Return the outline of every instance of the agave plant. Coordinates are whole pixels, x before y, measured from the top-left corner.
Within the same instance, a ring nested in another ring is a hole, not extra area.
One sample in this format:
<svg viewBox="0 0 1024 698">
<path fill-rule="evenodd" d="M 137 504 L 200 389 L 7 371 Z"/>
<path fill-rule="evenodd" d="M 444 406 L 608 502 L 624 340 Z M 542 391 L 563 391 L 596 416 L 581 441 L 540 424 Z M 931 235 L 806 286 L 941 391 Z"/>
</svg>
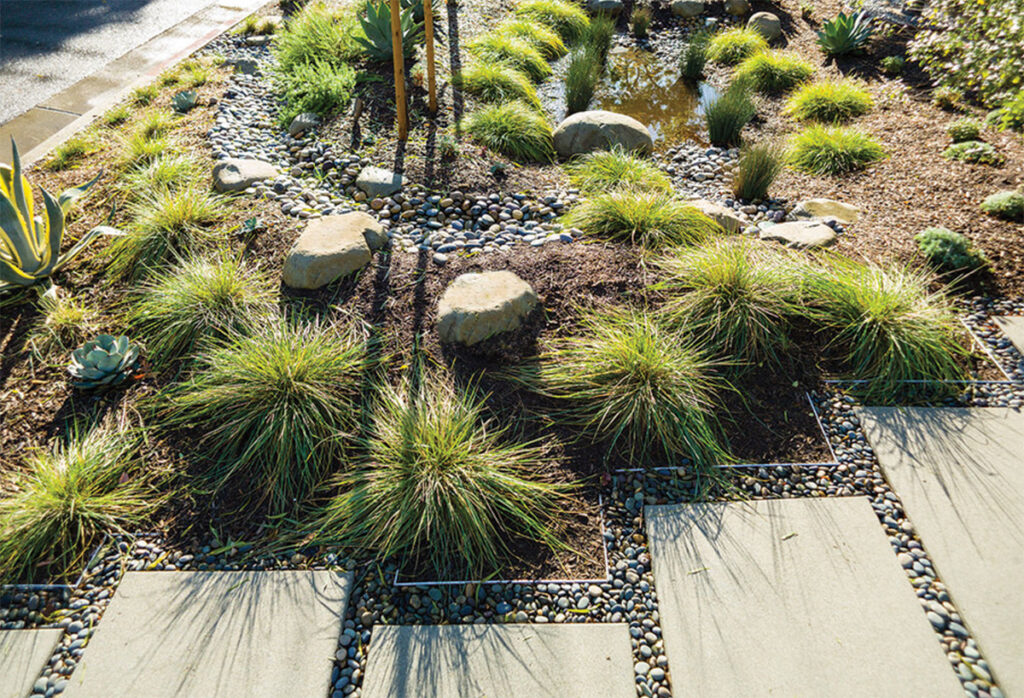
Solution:
<svg viewBox="0 0 1024 698">
<path fill-rule="evenodd" d="M 186 113 L 196 106 L 198 99 L 198 94 L 196 90 L 187 90 L 176 93 L 171 101 L 171 105 L 175 112 L 182 114 Z"/>
<path fill-rule="evenodd" d="M 72 378 L 72 384 L 75 388 L 87 390 L 107 389 L 121 384 L 136 376 L 140 357 L 140 348 L 125 336 L 115 337 L 104 334 L 86 342 L 72 353 L 68 371 Z"/>
<path fill-rule="evenodd" d="M 861 50 L 870 38 L 873 30 L 871 19 L 860 10 L 849 15 L 841 12 L 834 20 L 824 22 L 822 28 L 817 34 L 817 42 L 824 52 L 831 56 L 845 55 Z"/>
<path fill-rule="evenodd" d="M 73 259 L 99 234 L 121 235 L 120 231 L 106 226 L 99 226 L 89 231 L 68 251 L 62 255 L 60 251 L 65 231 L 65 216 L 74 201 L 88 191 L 102 177 L 102 172 L 88 183 L 64 191 L 56 200 L 46 189 L 40 188 L 45 207 L 45 217 L 35 214 L 33 196 L 28 179 L 23 175 L 19 152 L 12 138 L 12 166 L 0 164 L 0 293 L 30 286 L 49 277 Z"/>
<path fill-rule="evenodd" d="M 385 0 L 379 2 L 369 3 L 366 8 L 366 14 L 359 18 L 365 37 L 356 35 L 354 39 L 363 48 L 364 52 L 371 61 L 382 62 L 392 59 L 391 19 L 389 3 Z M 420 40 L 424 25 L 415 21 L 415 7 L 411 6 L 401 12 L 400 19 L 404 57 L 411 57 L 416 43 Z"/>
</svg>

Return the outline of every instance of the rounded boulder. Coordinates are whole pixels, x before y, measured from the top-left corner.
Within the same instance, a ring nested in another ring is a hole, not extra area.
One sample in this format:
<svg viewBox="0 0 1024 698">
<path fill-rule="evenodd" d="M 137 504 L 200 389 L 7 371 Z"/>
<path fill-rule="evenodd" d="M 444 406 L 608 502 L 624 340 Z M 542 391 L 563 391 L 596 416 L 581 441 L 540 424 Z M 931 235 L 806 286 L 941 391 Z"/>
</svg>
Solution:
<svg viewBox="0 0 1024 698">
<path fill-rule="evenodd" d="M 283 269 L 283 283 L 290 288 L 311 290 L 322 287 L 357 271 L 369 263 L 372 258 L 372 251 L 382 246 L 386 241 L 386 236 L 379 223 L 370 216 L 360 211 L 310 220 L 286 257 Z"/>
<path fill-rule="evenodd" d="M 503 270 L 462 274 L 452 282 L 441 297 L 438 307 L 438 332 L 442 342 L 471 346 L 500 333 L 516 329 L 521 326 L 523 321 L 538 305 L 538 298 L 532 287 L 513 272 Z"/>
<path fill-rule="evenodd" d="M 773 13 L 761 11 L 754 14 L 747 20 L 747 28 L 756 31 L 760 34 L 768 41 L 774 41 L 782 36 L 781 20 Z"/>
<path fill-rule="evenodd" d="M 559 156 L 565 158 L 601 150 L 608 150 L 617 146 L 627 151 L 637 151 L 648 154 L 653 147 L 653 140 L 646 126 L 632 117 L 603 110 L 592 110 L 577 113 L 568 117 L 560 123 L 554 132 L 554 145 Z"/>
</svg>

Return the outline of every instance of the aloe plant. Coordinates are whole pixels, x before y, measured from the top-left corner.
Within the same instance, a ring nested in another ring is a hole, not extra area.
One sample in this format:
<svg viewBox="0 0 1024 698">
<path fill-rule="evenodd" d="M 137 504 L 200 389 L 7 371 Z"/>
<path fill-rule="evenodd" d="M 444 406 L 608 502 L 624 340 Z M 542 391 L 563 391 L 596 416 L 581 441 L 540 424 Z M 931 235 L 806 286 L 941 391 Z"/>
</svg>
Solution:
<svg viewBox="0 0 1024 698">
<path fill-rule="evenodd" d="M 873 30 L 871 18 L 859 11 L 848 15 L 841 12 L 834 20 L 826 21 L 817 35 L 817 42 L 824 52 L 831 56 L 843 55 L 856 52 L 862 49 L 869 39 Z"/>
<path fill-rule="evenodd" d="M 391 19 L 389 3 L 383 0 L 381 2 L 369 3 L 366 8 L 366 14 L 359 19 L 365 36 L 358 36 L 353 37 L 371 61 L 383 62 L 392 59 Z M 415 21 L 415 7 L 410 6 L 400 13 L 403 52 L 406 58 L 411 56 L 423 30 L 423 25 Z"/>
<path fill-rule="evenodd" d="M 48 278 L 73 259 L 99 234 L 121 235 L 120 231 L 106 226 L 99 226 L 89 231 L 66 253 L 60 255 L 65 229 L 65 217 L 73 202 L 87 192 L 102 177 L 102 172 L 85 184 L 66 190 L 56 198 L 44 189 L 40 188 L 45 208 L 45 215 L 36 215 L 30 183 L 23 173 L 19 152 L 12 138 L 12 166 L 0 164 L 0 293 L 30 286 Z"/>
<path fill-rule="evenodd" d="M 125 336 L 115 337 L 104 334 L 86 342 L 72 353 L 68 369 L 74 387 L 85 390 L 105 389 L 119 385 L 133 377 L 138 367 L 140 356 L 140 348 Z"/>
<path fill-rule="evenodd" d="M 196 90 L 186 90 L 175 94 L 171 101 L 171 105 L 175 112 L 182 114 L 186 113 L 196 106 L 198 99 L 198 95 Z"/>
</svg>

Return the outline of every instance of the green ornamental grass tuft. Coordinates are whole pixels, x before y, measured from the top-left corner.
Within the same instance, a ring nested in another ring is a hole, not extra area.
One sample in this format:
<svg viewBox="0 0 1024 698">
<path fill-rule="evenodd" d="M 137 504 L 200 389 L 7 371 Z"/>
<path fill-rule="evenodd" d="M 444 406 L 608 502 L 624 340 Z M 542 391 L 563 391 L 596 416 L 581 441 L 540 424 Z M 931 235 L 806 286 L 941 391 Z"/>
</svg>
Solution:
<svg viewBox="0 0 1024 698">
<path fill-rule="evenodd" d="M 998 166 L 1004 162 L 1004 157 L 989 143 L 970 140 L 955 143 L 943 151 L 943 156 L 948 159 L 975 164 Z"/>
<path fill-rule="evenodd" d="M 517 100 L 522 101 L 536 109 L 540 109 L 540 101 L 535 88 L 528 77 L 506 65 L 487 63 L 477 61 L 452 76 L 452 84 L 486 102 L 500 104 Z"/>
<path fill-rule="evenodd" d="M 508 428 L 484 417 L 484 399 L 473 390 L 459 391 L 437 379 L 430 379 L 413 395 L 408 385 L 383 387 L 377 394 L 371 433 L 361 444 L 364 457 L 334 482 L 342 491 L 322 508 L 317 539 L 366 550 L 407 563 L 429 566 L 433 575 L 478 576 L 496 572 L 511 554 L 510 542 L 523 539 L 553 548 L 562 547 L 550 526 L 554 518 L 565 512 L 569 487 L 545 480 L 544 448 L 539 444 L 513 442 Z"/>
<path fill-rule="evenodd" d="M 690 36 L 680 56 L 680 74 L 683 79 L 695 82 L 703 78 L 707 59 L 708 45 L 712 34 L 705 30 L 698 30 Z"/>
<path fill-rule="evenodd" d="M 27 455 L 23 468 L 10 471 L 10 488 L 0 500 L 0 582 L 22 582 L 47 581 L 72 580 L 87 556 L 106 534 L 129 533 L 142 524 L 166 498 L 155 489 L 163 477 L 153 463 L 144 463 L 139 454 L 139 437 L 131 432 L 96 426 L 88 430 L 74 425 L 65 440 Z"/>
<path fill-rule="evenodd" d="M 39 305 L 41 315 L 29 333 L 28 344 L 37 357 L 51 357 L 57 355 L 65 362 L 68 354 L 88 339 L 97 334 L 99 314 L 94 308 L 65 292 L 59 292 L 53 295 L 46 295 L 41 298 Z"/>
<path fill-rule="evenodd" d="M 741 150 L 740 158 L 733 181 L 733 193 L 739 199 L 749 201 L 764 199 L 774 181 L 783 168 L 785 159 L 784 153 L 780 147 L 772 143 L 765 143 L 746 147 Z"/>
<path fill-rule="evenodd" d="M 573 207 L 565 217 L 565 225 L 579 228 L 589 235 L 617 242 L 627 242 L 647 250 L 657 250 L 676 245 L 695 244 L 725 232 L 720 226 L 693 207 L 678 199 L 671 192 L 631 189 L 620 189 L 596 195 Z"/>
<path fill-rule="evenodd" d="M 164 153 L 151 160 L 141 162 L 123 173 L 118 180 L 123 189 L 131 194 L 136 194 L 156 189 L 179 188 L 199 178 L 203 173 L 202 165 L 190 155 Z"/>
<path fill-rule="evenodd" d="M 472 138 L 488 148 L 519 162 L 551 162 L 555 155 L 552 130 L 544 115 L 519 102 L 510 102 L 505 104 L 484 107 L 470 115 L 465 123 L 465 129 Z"/>
<path fill-rule="evenodd" d="M 496 31 L 500 35 L 515 37 L 526 40 L 534 46 L 546 59 L 551 60 L 564 56 L 569 50 L 559 34 L 547 26 L 526 18 L 510 18 L 499 25 Z"/>
<path fill-rule="evenodd" d="M 603 67 L 606 61 L 608 52 L 615 34 L 616 26 L 615 20 L 607 15 L 599 14 L 592 18 L 589 25 L 585 31 L 581 42 L 587 46 L 593 53 L 595 60 Z"/>
<path fill-rule="evenodd" d="M 742 142 L 741 132 L 757 112 L 751 99 L 747 85 L 741 82 L 734 82 L 721 94 L 716 97 L 705 100 L 703 104 L 704 117 L 708 128 L 709 139 L 713 145 L 721 147 L 736 147 Z"/>
<path fill-rule="evenodd" d="M 209 227 L 226 217 L 227 209 L 223 198 L 192 185 L 176 189 L 157 189 L 142 195 L 127 207 L 132 220 L 124 236 L 116 239 L 107 250 L 110 259 L 107 269 L 108 274 L 114 279 L 138 279 L 150 271 L 175 262 L 214 244 L 222 237 Z"/>
<path fill-rule="evenodd" d="M 290 18 L 275 38 L 272 48 L 280 69 L 288 74 L 298 66 L 309 63 L 326 62 L 335 64 L 354 59 L 361 55 L 361 49 L 354 37 L 362 35 L 357 15 L 361 3 L 355 3 L 342 10 L 331 8 L 322 3 L 312 3 Z"/>
<path fill-rule="evenodd" d="M 76 134 L 54 148 L 50 158 L 46 161 L 45 166 L 49 169 L 57 171 L 64 170 L 82 161 L 85 157 L 99 149 L 99 145 L 93 137 L 83 134 Z"/>
<path fill-rule="evenodd" d="M 604 192 L 619 188 L 644 189 L 667 193 L 672 191 L 671 179 L 648 159 L 633 153 L 628 153 L 618 146 L 609 151 L 597 151 L 578 157 L 565 165 L 571 184 L 586 194 L 592 194 Z"/>
<path fill-rule="evenodd" d="M 107 111 L 101 118 L 102 123 L 106 126 L 111 127 L 117 126 L 128 121 L 131 117 L 131 110 L 128 104 L 121 104 Z"/>
<path fill-rule="evenodd" d="M 741 62 L 736 70 L 734 78 L 747 84 L 760 93 L 777 94 L 792 89 L 809 78 L 814 72 L 813 65 L 796 56 L 778 51 L 767 51 L 752 55 Z"/>
<path fill-rule="evenodd" d="M 568 115 L 588 110 L 601 74 L 601 65 L 596 59 L 595 53 L 589 45 L 582 45 L 574 48 L 569 57 L 565 80 L 566 110 Z"/>
<path fill-rule="evenodd" d="M 624 309 L 585 312 L 581 320 L 581 330 L 578 335 L 554 341 L 536 360 L 511 369 L 508 377 L 537 393 L 565 406 L 549 414 L 556 422 L 581 431 L 586 440 L 608 443 L 609 451 L 623 454 L 630 462 L 661 465 L 676 464 L 679 457 L 688 458 L 698 470 L 729 460 L 716 416 L 717 392 L 725 385 L 714 375 L 714 366 L 695 341 L 663 326 L 650 314 Z"/>
<path fill-rule="evenodd" d="M 178 385 L 165 397 L 162 417 L 166 426 L 196 428 L 196 448 L 210 459 L 209 479 L 215 492 L 231 482 L 243 488 L 249 504 L 266 504 L 272 512 L 290 511 L 305 500 L 323 480 L 329 468 L 337 465 L 357 426 L 359 395 L 368 363 L 363 338 L 352 331 L 321 324 L 281 319 L 257 325 L 249 335 L 237 335 L 202 352 L 198 368 L 189 382 Z"/>
<path fill-rule="evenodd" d="M 733 28 L 718 33 L 710 38 L 707 48 L 707 58 L 712 61 L 729 65 L 734 65 L 753 55 L 768 50 L 767 42 L 762 35 L 755 30 L 744 28 Z"/>
<path fill-rule="evenodd" d="M 129 320 L 137 335 L 145 340 L 148 358 L 157 370 L 161 370 L 174 361 L 192 356 L 201 345 L 212 340 L 222 340 L 232 335 L 248 333 L 255 324 L 266 322 L 274 314 L 276 299 L 275 289 L 266 274 L 234 257 L 222 252 L 214 257 L 189 259 L 170 271 L 158 273 L 143 286 L 139 300 L 133 306 Z"/>
<path fill-rule="evenodd" d="M 851 80 L 828 80 L 804 85 L 798 89 L 788 100 L 785 109 L 786 114 L 798 120 L 805 121 L 809 120 L 825 123 L 841 123 L 866 113 L 874 106 L 871 94 Z"/>
<path fill-rule="evenodd" d="M 810 174 L 825 175 L 839 175 L 863 169 L 868 165 L 884 158 L 886 154 L 881 145 L 868 135 L 860 131 L 843 127 L 816 126 L 807 128 L 792 138 L 787 158 L 788 164 L 796 170 Z"/>
<path fill-rule="evenodd" d="M 984 212 L 1005 220 L 1024 220 L 1024 194 L 1017 191 L 1007 190 L 990 195 L 982 202 L 981 207 Z"/>
<path fill-rule="evenodd" d="M 285 102 L 279 112 L 278 122 L 285 127 L 300 113 L 315 113 L 325 118 L 347 107 L 356 83 L 356 73 L 352 67 L 344 63 L 334 64 L 322 61 L 294 65 L 289 71 L 278 73 L 279 90 Z"/>
<path fill-rule="evenodd" d="M 523 18 L 533 19 L 558 32 L 565 42 L 569 44 L 575 43 L 582 38 L 591 20 L 581 6 L 566 0 L 527 0 L 518 5 L 515 9 L 516 15 Z"/>
<path fill-rule="evenodd" d="M 919 249 L 930 263 L 942 270 L 951 271 L 973 270 L 987 266 L 988 262 L 985 256 L 981 251 L 974 247 L 970 240 L 963 235 L 942 227 L 927 228 L 915 236 Z"/>
<path fill-rule="evenodd" d="M 669 294 L 669 311 L 674 322 L 698 337 L 701 345 L 730 362 L 744 364 L 756 363 L 767 359 L 778 364 L 782 352 L 790 344 L 789 327 L 791 319 L 804 312 L 801 296 L 801 276 L 796 264 L 788 254 L 746 238 L 731 237 L 710 240 L 702 245 L 671 250 L 657 261 L 664 277 L 657 287 Z"/>
<path fill-rule="evenodd" d="M 536 82 L 540 82 L 551 76 L 552 70 L 541 53 L 526 40 L 493 33 L 478 38 L 466 45 L 467 51 L 484 62 L 505 64 L 529 77 Z"/>
<path fill-rule="evenodd" d="M 649 34 L 649 29 L 653 19 L 652 10 L 646 6 L 636 6 L 630 15 L 630 25 L 634 36 L 638 39 L 642 40 L 647 38 Z"/>
<path fill-rule="evenodd" d="M 831 258 L 823 269 L 811 275 L 808 281 L 809 295 L 822 310 L 824 327 L 834 335 L 829 346 L 843 361 L 849 370 L 850 378 L 867 382 L 853 385 L 869 404 L 888 404 L 927 392 L 922 385 L 904 381 L 925 381 L 964 380 L 965 373 L 961 362 L 968 354 L 959 340 L 959 328 L 950 302 L 943 294 L 929 292 L 930 275 L 924 271 L 898 266 L 866 265 L 837 255 Z"/>
</svg>

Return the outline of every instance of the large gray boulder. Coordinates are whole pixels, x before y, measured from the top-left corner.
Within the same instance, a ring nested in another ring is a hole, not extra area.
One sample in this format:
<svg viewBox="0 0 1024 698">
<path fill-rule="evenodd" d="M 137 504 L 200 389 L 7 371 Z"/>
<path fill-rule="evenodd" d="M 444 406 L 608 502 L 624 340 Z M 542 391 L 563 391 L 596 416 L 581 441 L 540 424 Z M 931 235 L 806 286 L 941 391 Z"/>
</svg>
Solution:
<svg viewBox="0 0 1024 698">
<path fill-rule="evenodd" d="M 792 212 L 793 217 L 801 219 L 826 218 L 834 218 L 845 225 L 855 223 L 860 213 L 858 208 L 852 205 L 826 198 L 816 198 L 802 201 L 797 204 Z"/>
<path fill-rule="evenodd" d="M 724 4 L 724 8 L 726 12 L 735 16 L 741 16 L 750 12 L 751 7 L 748 0 L 725 0 Z"/>
<path fill-rule="evenodd" d="M 760 230 L 759 237 L 763 240 L 778 242 L 788 247 L 799 249 L 817 248 L 830 246 L 835 243 L 837 236 L 832 228 L 818 221 L 796 221 L 767 226 Z"/>
<path fill-rule="evenodd" d="M 698 16 L 704 12 L 704 0 L 674 0 L 671 4 L 671 10 L 674 15 L 686 18 L 690 18 Z"/>
<path fill-rule="evenodd" d="M 554 145 L 559 157 L 566 158 L 619 146 L 628 151 L 650 152 L 653 146 L 653 140 L 646 126 L 632 117 L 603 110 L 592 110 L 577 113 L 568 117 L 560 123 L 554 132 Z"/>
<path fill-rule="evenodd" d="M 403 176 L 381 167 L 370 166 L 362 169 L 357 176 L 355 184 L 361 190 L 366 193 L 369 198 L 386 197 L 398 192 L 402 189 L 404 182 Z"/>
<path fill-rule="evenodd" d="M 214 188 L 220 192 L 234 192 L 243 191 L 249 187 L 263 180 L 277 178 L 278 170 L 270 163 L 254 159 L 243 159 L 231 158 L 219 162 L 213 167 L 212 175 Z"/>
<path fill-rule="evenodd" d="M 687 204 L 695 208 L 724 228 L 728 233 L 735 233 L 740 231 L 747 225 L 747 221 L 732 209 L 706 200 L 687 201 Z"/>
<path fill-rule="evenodd" d="M 438 331 L 442 342 L 471 346 L 499 333 L 518 328 L 522 322 L 538 305 L 538 297 L 530 285 L 512 272 L 506 270 L 463 274 L 454 280 L 441 297 L 438 308 Z"/>
<path fill-rule="evenodd" d="M 770 42 L 775 40 L 782 36 L 782 32 L 781 23 L 779 17 L 772 13 L 762 11 L 754 14 L 748 19 L 747 28 L 754 30 L 761 34 L 766 40 Z"/>
<path fill-rule="evenodd" d="M 372 260 L 372 250 L 383 246 L 386 237 L 379 223 L 366 213 L 354 212 L 310 220 L 286 257 L 283 270 L 283 281 L 286 286 L 299 289 L 316 289 L 356 272 Z"/>
</svg>

